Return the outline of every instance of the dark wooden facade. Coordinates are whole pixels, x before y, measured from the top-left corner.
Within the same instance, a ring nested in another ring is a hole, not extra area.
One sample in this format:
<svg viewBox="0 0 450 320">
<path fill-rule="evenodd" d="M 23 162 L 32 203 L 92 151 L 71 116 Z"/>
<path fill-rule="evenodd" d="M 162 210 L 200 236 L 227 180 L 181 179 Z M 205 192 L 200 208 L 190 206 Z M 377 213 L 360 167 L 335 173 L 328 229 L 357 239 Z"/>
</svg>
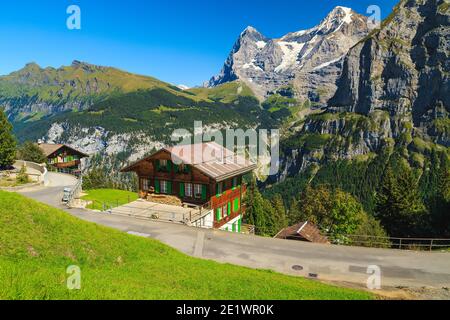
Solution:
<svg viewBox="0 0 450 320">
<path fill-rule="evenodd" d="M 243 181 L 243 174 L 239 174 L 220 181 L 210 177 L 203 172 L 199 170 L 194 166 L 187 164 L 177 165 L 172 162 L 172 157 L 171 153 L 163 149 L 150 157 L 138 162 L 131 166 L 122 170 L 122 172 L 134 172 L 138 175 L 139 181 L 139 191 L 140 197 L 145 198 L 151 193 L 160 194 L 165 194 L 178 197 L 184 203 L 191 204 L 204 207 L 206 209 L 212 209 L 214 213 L 214 228 L 220 228 L 234 219 L 245 214 L 245 210 L 242 205 L 243 198 L 247 189 Z M 240 219 L 235 231 L 240 231 L 241 223 Z"/>
<path fill-rule="evenodd" d="M 89 156 L 66 145 L 56 144 L 39 144 L 39 146 L 46 156 L 47 158 L 47 163 L 57 171 L 64 172 L 76 175 L 81 175 L 81 160 Z"/>
</svg>

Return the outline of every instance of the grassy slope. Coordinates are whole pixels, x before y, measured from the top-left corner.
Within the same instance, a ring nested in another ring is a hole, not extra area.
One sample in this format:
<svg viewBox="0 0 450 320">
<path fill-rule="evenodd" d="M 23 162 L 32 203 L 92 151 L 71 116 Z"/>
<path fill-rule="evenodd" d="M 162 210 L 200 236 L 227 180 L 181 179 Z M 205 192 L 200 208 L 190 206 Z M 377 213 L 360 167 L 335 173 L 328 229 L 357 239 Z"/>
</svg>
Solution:
<svg viewBox="0 0 450 320">
<path fill-rule="evenodd" d="M 133 236 L 93 224 L 80 221 L 63 212 L 12 193 L 0 192 L 0 277 L 0 299 L 224 299 L 369 299 L 373 297 L 368 293 L 334 287 L 304 279 L 286 276 L 267 271 L 255 270 L 188 257 L 156 241 Z M 78 291 L 68 291 L 65 286 L 66 280 L 65 269 L 70 265 L 78 265 L 82 271 L 82 289 Z"/>
<path fill-rule="evenodd" d="M 111 189 L 97 189 L 93 190 L 89 190 L 85 192 L 88 194 L 81 199 L 95 202 L 87 208 L 92 209 L 101 210 L 103 207 L 103 203 L 109 206 L 115 207 L 129 203 L 138 199 L 137 193 L 127 191 Z"/>
<path fill-rule="evenodd" d="M 236 99 L 241 96 L 247 96 L 254 97 L 254 95 L 250 88 L 245 84 L 238 81 L 233 81 L 235 82 L 226 83 L 216 87 L 210 88 L 195 88 L 185 91 L 191 93 L 201 99 L 213 101 L 220 101 L 226 103 L 232 102 Z"/>
</svg>

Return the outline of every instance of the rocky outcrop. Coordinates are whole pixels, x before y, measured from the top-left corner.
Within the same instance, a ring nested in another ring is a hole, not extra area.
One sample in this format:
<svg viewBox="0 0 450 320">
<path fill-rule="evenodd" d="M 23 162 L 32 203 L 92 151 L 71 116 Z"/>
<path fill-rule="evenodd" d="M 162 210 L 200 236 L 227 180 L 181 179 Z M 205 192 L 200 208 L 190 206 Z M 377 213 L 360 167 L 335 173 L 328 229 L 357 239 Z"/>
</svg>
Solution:
<svg viewBox="0 0 450 320">
<path fill-rule="evenodd" d="M 164 147 L 164 143 L 157 141 L 143 132 L 121 133 L 110 132 L 101 127 L 85 127 L 78 125 L 74 126 L 64 122 L 62 123 L 53 123 L 47 133 L 42 140 L 49 143 L 62 143 L 67 144 L 91 156 L 85 164 L 86 167 L 91 167 L 100 166 L 108 168 L 116 173 L 116 171 L 126 164 L 142 158 L 155 149 L 159 149 Z"/>
<path fill-rule="evenodd" d="M 329 99 L 335 92 L 335 82 L 341 73 L 343 58 L 350 48 L 368 34 L 369 30 L 366 17 L 358 14 L 349 8 L 336 7 L 319 25 L 311 29 L 290 33 L 279 39 L 268 39 L 252 27 L 248 27 L 240 36 L 233 48 L 220 74 L 212 78 L 206 85 L 211 87 L 238 79 L 244 82 L 262 99 L 279 88 L 292 85 L 298 98 L 322 103 Z"/>
<path fill-rule="evenodd" d="M 385 110 L 392 116 L 404 115 L 409 118 L 416 128 L 427 128 L 429 134 L 433 134 L 434 127 L 433 122 L 437 119 L 448 119 L 450 108 L 450 84 L 449 80 L 450 64 L 449 60 L 450 36 L 450 27 L 449 4 L 444 0 L 402 0 L 391 15 L 383 23 L 381 27 L 351 49 L 345 59 L 342 76 L 338 82 L 338 89 L 335 95 L 329 102 L 330 111 L 349 111 L 367 115 L 377 110 Z M 440 141 L 449 146 L 449 141 L 442 141 L 442 135 Z"/>
</svg>

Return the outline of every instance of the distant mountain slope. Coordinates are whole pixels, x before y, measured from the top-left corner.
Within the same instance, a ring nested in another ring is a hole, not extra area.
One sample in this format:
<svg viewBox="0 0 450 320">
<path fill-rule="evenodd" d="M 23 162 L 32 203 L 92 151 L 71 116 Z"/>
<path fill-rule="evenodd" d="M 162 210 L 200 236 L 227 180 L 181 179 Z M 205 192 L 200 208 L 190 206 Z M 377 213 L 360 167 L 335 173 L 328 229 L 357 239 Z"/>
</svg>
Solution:
<svg viewBox="0 0 450 320">
<path fill-rule="evenodd" d="M 78 61 L 74 61 L 71 66 L 56 68 L 49 67 L 44 69 L 33 63 L 27 64 L 24 68 L 9 75 L 0 77 L 0 105 L 5 106 L 10 119 L 17 121 L 31 119 L 38 119 L 44 116 L 67 111 L 85 110 L 95 103 L 112 95 L 126 93 L 142 89 L 162 88 L 177 95 L 186 96 L 179 88 L 150 77 L 137 75 L 109 67 L 96 66 Z"/>
<path fill-rule="evenodd" d="M 238 79 L 244 82 L 262 99 L 279 88 L 288 85 L 293 85 L 298 97 L 304 100 L 308 99 L 315 102 L 324 102 L 335 93 L 335 81 L 340 74 L 343 58 L 350 48 L 368 34 L 367 17 L 361 15 L 348 8 L 342 7 L 336 7 L 320 24 L 311 29 L 290 33 L 279 39 L 268 39 L 253 27 L 249 27 L 243 31 L 234 46 L 220 73 L 209 81 L 207 85 L 211 87 Z"/>
</svg>

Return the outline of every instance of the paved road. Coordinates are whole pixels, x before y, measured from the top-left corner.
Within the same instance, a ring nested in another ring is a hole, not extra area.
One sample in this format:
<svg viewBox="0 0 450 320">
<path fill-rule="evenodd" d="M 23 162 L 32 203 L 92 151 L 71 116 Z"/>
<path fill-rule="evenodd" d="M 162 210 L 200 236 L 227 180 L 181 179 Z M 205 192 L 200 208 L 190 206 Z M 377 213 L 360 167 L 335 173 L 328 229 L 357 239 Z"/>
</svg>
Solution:
<svg viewBox="0 0 450 320">
<path fill-rule="evenodd" d="M 77 182 L 76 178 L 70 175 L 48 172 L 48 179 L 49 181 L 48 186 L 41 186 L 24 189 L 20 190 L 19 193 L 31 198 L 47 204 L 57 208 L 59 208 L 64 210 L 68 208 L 61 202 L 63 195 L 63 189 L 66 187 L 71 187 L 75 186 Z"/>
<path fill-rule="evenodd" d="M 312 244 L 294 241 L 282 240 L 237 234 L 213 230 L 198 229 L 175 224 L 156 222 L 106 214 L 102 214 L 76 209 L 72 210 L 64 209 L 71 214 L 81 219 L 117 229 L 122 231 L 141 235 L 159 240 L 189 255 L 200 257 L 226 263 L 230 263 L 254 268 L 271 269 L 282 273 L 309 277 L 312 273 L 322 280 L 347 282 L 362 286 L 366 285 L 368 277 L 367 267 L 375 265 L 380 268 L 382 276 L 382 287 L 409 287 L 413 288 L 430 287 L 439 288 L 450 287 L 450 254 L 444 253 L 417 252 Z M 24 193 L 27 196 L 60 208 L 65 208 L 58 202 L 62 195 L 61 188 L 54 183 L 50 188 Z M 295 271 L 292 266 L 302 266 L 302 270 Z M 58 184 L 65 185 L 68 180 Z"/>
</svg>

